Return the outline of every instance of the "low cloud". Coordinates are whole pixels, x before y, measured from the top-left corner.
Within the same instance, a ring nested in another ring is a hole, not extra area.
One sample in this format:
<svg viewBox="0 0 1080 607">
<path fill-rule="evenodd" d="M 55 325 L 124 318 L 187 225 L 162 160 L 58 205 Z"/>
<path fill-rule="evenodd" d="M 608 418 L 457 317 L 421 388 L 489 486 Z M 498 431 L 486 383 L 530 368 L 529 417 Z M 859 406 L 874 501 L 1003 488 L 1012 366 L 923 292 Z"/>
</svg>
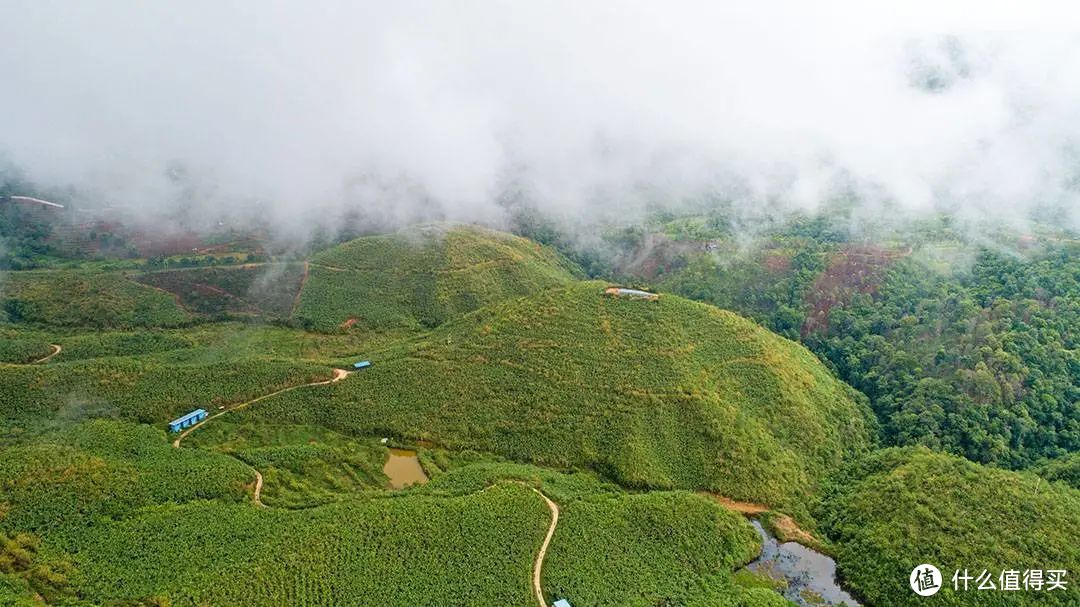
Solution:
<svg viewBox="0 0 1080 607">
<path fill-rule="evenodd" d="M 0 26 L 5 93 L 0 96 L 0 153 L 29 181 L 65 194 L 77 206 L 125 206 L 160 222 L 259 218 L 294 236 L 348 214 L 378 226 L 429 218 L 499 222 L 499 199 L 515 189 L 555 216 L 634 218 L 653 206 L 706 197 L 735 203 L 747 216 L 818 206 L 841 195 L 857 197 L 866 213 L 945 209 L 971 217 L 1022 222 L 1038 208 L 1055 207 L 1076 226 L 1080 173 L 1080 38 L 1052 32 L 1044 15 L 1059 15 L 1040 5 L 1003 11 L 1001 3 L 914 3 L 880 16 L 862 3 L 765 2 L 749 7 L 657 3 L 493 2 L 458 3 L 48 2 L 9 2 Z"/>
</svg>

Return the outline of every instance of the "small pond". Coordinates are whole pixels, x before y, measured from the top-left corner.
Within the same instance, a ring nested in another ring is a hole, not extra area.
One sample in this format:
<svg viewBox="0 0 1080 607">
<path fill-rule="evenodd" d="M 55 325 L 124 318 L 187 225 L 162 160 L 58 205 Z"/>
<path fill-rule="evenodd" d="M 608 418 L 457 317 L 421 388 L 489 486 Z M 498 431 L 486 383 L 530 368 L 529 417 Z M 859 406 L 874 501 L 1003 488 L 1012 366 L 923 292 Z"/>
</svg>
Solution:
<svg viewBox="0 0 1080 607">
<path fill-rule="evenodd" d="M 416 452 L 410 450 L 389 448 L 389 457 L 384 466 L 383 471 L 389 479 L 391 488 L 400 489 L 415 484 L 423 484 L 427 482 L 428 478 L 419 462 Z"/>
<path fill-rule="evenodd" d="M 779 543 L 757 520 L 753 518 L 752 523 L 762 540 L 763 546 L 760 557 L 747 566 L 749 570 L 786 583 L 787 587 L 783 593 L 786 598 L 798 605 L 808 607 L 829 605 L 859 607 L 859 603 L 837 584 L 835 562 L 829 557 L 795 542 Z"/>
</svg>

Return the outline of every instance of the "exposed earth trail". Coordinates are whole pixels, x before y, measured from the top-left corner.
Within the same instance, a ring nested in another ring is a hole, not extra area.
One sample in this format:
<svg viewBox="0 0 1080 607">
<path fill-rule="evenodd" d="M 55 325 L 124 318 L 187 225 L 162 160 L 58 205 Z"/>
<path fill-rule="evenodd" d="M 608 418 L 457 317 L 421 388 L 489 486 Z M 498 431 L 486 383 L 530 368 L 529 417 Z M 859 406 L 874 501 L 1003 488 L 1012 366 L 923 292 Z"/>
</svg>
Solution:
<svg viewBox="0 0 1080 607">
<path fill-rule="evenodd" d="M 301 388 L 315 386 L 331 384 L 343 380 L 352 373 L 343 369 L 335 369 L 332 379 L 292 386 L 261 396 L 251 400 L 236 404 L 218 412 L 180 434 L 172 443 L 173 448 L 179 448 L 182 440 L 192 432 L 202 427 L 208 422 L 231 411 L 239 409 L 273 396 Z M 261 495 L 264 479 L 260 471 L 251 466 L 256 476 L 253 498 L 253 502 L 260 507 L 267 507 L 261 500 Z"/>
<path fill-rule="evenodd" d="M 44 363 L 59 354 L 62 350 L 62 346 L 55 344 L 50 344 L 53 350 L 50 354 L 40 359 L 34 361 L 29 364 L 39 364 Z"/>
<path fill-rule="evenodd" d="M 559 521 L 560 509 L 558 505 L 537 488 L 515 481 L 509 481 L 527 486 L 544 500 L 551 514 L 551 520 L 546 534 L 535 559 L 532 574 L 532 583 L 537 601 L 540 607 L 547 607 L 541 584 L 542 570 L 546 555 Z M 174 448 L 179 448 L 183 439 L 212 420 L 232 411 L 243 408 L 273 396 L 301 388 L 332 384 L 342 380 L 349 376 L 352 372 L 342 369 L 335 369 L 332 379 L 292 386 L 233 405 L 210 416 L 198 424 L 181 433 L 172 443 Z M 252 467 L 256 477 L 253 499 L 254 504 L 264 508 L 268 507 L 260 500 L 264 479 L 260 471 Z M 59 346 L 54 346 L 58 349 L 53 355 L 59 352 Z"/>
</svg>

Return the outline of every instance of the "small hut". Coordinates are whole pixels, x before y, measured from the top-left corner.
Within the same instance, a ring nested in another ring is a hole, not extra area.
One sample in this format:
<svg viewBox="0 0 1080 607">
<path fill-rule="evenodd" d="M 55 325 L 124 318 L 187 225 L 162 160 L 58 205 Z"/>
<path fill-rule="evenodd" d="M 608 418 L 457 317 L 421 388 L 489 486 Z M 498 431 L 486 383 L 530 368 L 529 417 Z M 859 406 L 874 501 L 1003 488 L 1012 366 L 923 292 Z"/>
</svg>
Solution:
<svg viewBox="0 0 1080 607">
<path fill-rule="evenodd" d="M 642 290 L 619 287 L 609 287 L 603 292 L 607 295 L 615 297 L 625 297 L 635 299 L 641 299 L 651 301 L 657 301 L 660 295 Z"/>
<path fill-rule="evenodd" d="M 195 425 L 207 417 L 207 412 L 203 409 L 200 408 L 190 412 L 174 420 L 169 423 L 170 431 L 174 433 L 184 429 Z"/>
</svg>

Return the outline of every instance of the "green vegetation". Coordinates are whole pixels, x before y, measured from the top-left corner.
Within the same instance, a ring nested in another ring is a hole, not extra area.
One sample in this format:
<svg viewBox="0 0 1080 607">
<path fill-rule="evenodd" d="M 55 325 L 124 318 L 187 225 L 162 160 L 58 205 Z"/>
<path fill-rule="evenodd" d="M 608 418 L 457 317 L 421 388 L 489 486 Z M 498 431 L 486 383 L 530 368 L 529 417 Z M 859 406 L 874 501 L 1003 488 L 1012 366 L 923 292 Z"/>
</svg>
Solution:
<svg viewBox="0 0 1080 607">
<path fill-rule="evenodd" d="M 483 606 L 526 605 L 533 601 L 530 580 L 532 560 L 546 530 L 549 512 L 539 497 L 524 487 L 506 485 L 468 496 L 357 499 L 299 511 L 210 503 L 146 508 L 135 517 L 87 529 L 79 544 L 97 548 L 74 555 L 78 591 L 89 601 L 167 597 L 175 607 L 206 604 L 243 606 L 363 604 L 361 599 L 375 596 L 382 605 L 474 605 Z"/>
<path fill-rule="evenodd" d="M 54 350 L 48 342 L 32 337 L 24 337 L 18 332 L 7 330 L 0 330 L 0 363 L 26 364 L 44 358 Z"/>
<path fill-rule="evenodd" d="M 70 327 L 79 326 L 114 328 L 176 326 L 188 322 L 188 315 L 169 294 L 133 282 L 120 273 L 83 270 L 43 270 L 39 271 L 3 273 L 0 280 L 4 284 L 0 304 L 0 318 L 12 323 L 24 323 Z"/>
<path fill-rule="evenodd" d="M 139 275 L 137 281 L 175 294 L 186 309 L 190 312 L 221 319 L 233 314 L 262 315 L 279 318 L 287 318 L 291 315 L 293 304 L 299 291 L 304 274 L 304 265 L 299 263 L 249 264 L 240 266 L 199 268 L 156 271 Z"/>
<path fill-rule="evenodd" d="M 135 332 L 96 332 L 92 333 L 55 335 L 52 339 L 62 343 L 63 350 L 51 362 L 61 362 L 118 356 L 134 356 L 160 353 L 194 347 L 193 340 L 182 333 L 145 329 Z"/>
<path fill-rule="evenodd" d="M 585 607 L 661 605 L 767 607 L 789 605 L 771 588 L 759 588 L 735 581 L 731 572 L 755 557 L 760 549 L 760 539 L 743 517 L 721 507 L 713 500 L 685 491 L 630 494 L 587 473 L 566 474 L 526 465 L 491 462 L 492 457 L 470 452 L 448 452 L 437 450 L 433 457 L 449 470 L 432 469 L 432 482 L 415 492 L 443 495 L 474 492 L 497 483 L 517 482 L 537 488 L 560 505 L 560 521 L 548 552 L 543 571 L 543 586 L 549 602 L 560 597 Z"/>
<path fill-rule="evenodd" d="M 604 243 L 622 255 L 575 254 L 591 274 L 619 270 L 630 285 L 645 282 L 737 310 L 809 348 L 784 339 L 733 313 L 665 293 L 655 302 L 603 296 L 607 282 L 581 282 L 578 266 L 537 243 L 474 227 L 431 226 L 354 240 L 315 254 L 307 265 L 263 255 L 237 266 L 242 250 L 183 259 L 58 262 L 35 251 L 45 236 L 23 240 L 7 267 L 49 266 L 0 277 L 0 604 L 89 606 L 306 605 L 358 604 L 499 606 L 535 604 L 530 574 L 551 515 L 538 489 L 562 508 L 541 579 L 547 599 L 569 598 L 576 607 L 780 607 L 778 584 L 741 570 L 760 550 L 753 527 L 697 490 L 770 506 L 763 523 L 781 528 L 794 517 L 836 555 L 844 581 L 871 606 L 916 604 L 906 582 L 912 566 L 929 561 L 943 569 L 1080 569 L 1080 447 L 1078 343 L 1080 275 L 1075 244 L 1046 241 L 1016 257 L 970 246 L 949 229 L 929 227 L 911 247 L 903 237 L 869 245 L 827 220 L 799 220 L 776 226 L 745 252 L 733 227 L 713 218 L 667 218 L 657 229 L 609 230 Z M 338 383 L 290 390 L 215 419 L 173 449 L 164 422 L 199 406 L 211 411 L 318 380 L 361 357 L 375 365 Z M 388 446 L 415 446 L 431 483 L 391 492 L 382 469 Z M 1008 604 L 1076 605 L 1078 586 L 1068 591 L 1009 594 Z M 1002 594 L 946 591 L 933 600 L 944 605 L 996 605 Z M 920 447 L 872 451 L 880 435 L 888 444 L 925 446 L 1042 475 L 994 469 Z M 564 245 L 570 240 L 534 223 L 545 242 Z M 262 508 L 251 502 L 256 471 L 263 476 Z M 64 350 L 45 364 L 27 365 L 51 353 L 50 343 Z M 867 394 L 869 400 L 834 377 L 829 368 Z"/>
<path fill-rule="evenodd" d="M 994 469 L 920 448 L 882 450 L 853 465 L 837 476 L 823 499 L 824 506 L 819 517 L 824 531 L 835 543 L 840 576 L 871 605 L 920 606 L 926 601 L 909 590 L 907 577 L 915 566 L 925 562 L 938 566 L 946 579 L 945 587 L 932 601 L 941 605 L 1076 605 L 1080 599 L 1080 589 L 1072 577 L 1080 567 L 1080 492 L 1027 474 Z M 990 571 L 996 586 L 1002 570 L 1059 569 L 1069 570 L 1067 590 L 1010 593 L 1006 604 L 1001 591 L 952 591 L 952 575 L 958 568 L 978 577 L 984 569 Z"/>
<path fill-rule="evenodd" d="M 192 352 L 190 361 L 163 355 L 93 359 L 68 363 L 0 368 L 0 435 L 4 426 L 32 426 L 51 421 L 72 421 L 103 416 L 119 416 L 127 419 L 160 425 L 198 406 L 212 411 L 219 406 L 246 401 L 279 389 L 330 377 L 330 370 L 322 365 L 253 358 L 247 359 L 199 360 L 205 353 Z"/>
<path fill-rule="evenodd" d="M 247 466 L 231 458 L 204 451 L 174 450 L 164 439 L 164 432 L 144 425 L 102 420 L 94 420 L 53 431 L 31 443 L 0 448 L 0 531 L 38 534 L 52 544 L 75 550 L 80 545 L 74 538 L 87 523 L 126 516 L 141 507 L 153 504 L 210 499 L 233 502 L 245 499 L 244 487 L 253 481 L 253 474 Z"/>
<path fill-rule="evenodd" d="M 1074 453 L 1067 456 L 1047 461 L 1033 470 L 1047 480 L 1062 482 L 1076 489 L 1080 490 L 1080 453 Z"/>
<path fill-rule="evenodd" d="M 59 574 L 52 576 L 56 604 L 85 605 L 130 601 L 141 604 L 318 605 L 357 604 L 358 597 L 378 597 L 382 605 L 532 605 L 531 567 L 551 518 L 546 504 L 529 486 L 538 487 L 562 503 L 562 522 L 550 548 L 543 581 L 549 595 L 570 597 L 576 605 L 655 605 L 664 598 L 681 605 L 761 607 L 784 605 L 782 598 L 766 588 L 748 589 L 732 582 L 731 571 L 756 553 L 758 537 L 744 520 L 707 499 L 685 492 L 631 495 L 586 475 L 567 475 L 516 464 L 465 464 L 437 474 L 430 485 L 398 493 L 359 492 L 331 504 L 300 510 L 258 508 L 248 503 L 236 503 L 247 467 L 230 458 L 197 449 L 171 449 L 157 431 L 128 424 L 94 422 L 69 429 L 63 438 L 91 462 L 80 467 L 61 459 L 43 476 L 30 469 L 49 466 L 32 457 L 16 457 L 21 467 L 3 468 L 3 487 L 18 487 L 2 527 L 45 531 L 41 551 Z M 0 577 L 20 593 L 31 584 L 17 575 Z M 42 500 L 51 504 L 44 512 L 34 506 Z M 23 543 L 38 545 L 22 531 Z M 179 473 L 184 482 L 167 483 Z"/>
<path fill-rule="evenodd" d="M 380 489 L 387 486 L 387 479 L 382 470 L 388 451 L 373 438 L 357 440 L 317 427 L 276 424 L 241 425 L 224 418 L 215 422 L 184 440 L 185 447 L 209 448 L 234 456 L 259 470 L 265 476 L 261 499 L 266 505 L 274 507 L 303 508 L 331 502 L 367 489 Z"/>
<path fill-rule="evenodd" d="M 873 246 L 865 244 L 865 235 L 849 233 L 827 217 L 789 223 L 763 235 L 749 252 L 741 252 L 721 236 L 717 252 L 702 252 L 656 261 L 669 267 L 661 282 L 663 288 L 743 313 L 777 332 L 802 341 L 846 381 L 869 397 L 887 444 L 928 446 L 979 461 L 1023 469 L 1039 460 L 1080 450 L 1080 423 L 1074 409 L 1080 398 L 1080 331 L 1080 247 L 1069 241 L 1005 235 L 996 251 L 968 241 L 948 223 L 912 226 L 892 236 L 897 242 Z"/>
<path fill-rule="evenodd" d="M 434 225 L 414 228 L 390 235 L 363 237 L 322 252 L 311 259 L 309 276 L 301 295 L 295 318 L 306 326 L 324 331 L 335 330 L 344 325 L 353 324 L 365 329 L 434 327 L 456 316 L 494 302 L 570 282 L 575 270 L 554 252 L 528 240 L 476 227 Z"/>
<path fill-rule="evenodd" d="M 569 597 L 574 605 L 605 607 L 650 607 L 656 605 L 786 605 L 773 590 L 755 591 L 733 586 L 731 572 L 754 558 L 760 550 L 760 542 L 755 532 L 739 515 L 719 508 L 713 500 L 693 494 L 659 492 L 640 495 L 599 497 L 572 501 L 563 506 L 559 525 L 545 567 L 544 588 L 554 597 Z M 682 547 L 676 554 L 666 549 L 673 545 Z"/>
<path fill-rule="evenodd" d="M 10 607 L 40 607 L 46 600 L 57 602 L 70 598 L 67 576 L 70 570 L 70 565 L 67 561 L 45 559 L 40 553 L 40 540 L 37 536 L 27 533 L 19 533 L 10 537 L 0 531 L 0 604 Z"/>
<path fill-rule="evenodd" d="M 352 435 L 385 435 L 428 440 L 449 448 L 481 450 L 552 467 L 590 467 L 628 487 L 706 489 L 738 499 L 768 503 L 806 520 L 806 505 L 823 475 L 846 458 L 869 448 L 873 431 L 869 413 L 849 388 L 834 380 L 809 352 L 730 313 L 668 295 L 652 303 L 601 296 L 604 284 L 591 282 L 487 307 L 410 342 L 372 356 L 375 366 L 341 383 L 269 399 L 238 415 L 251 419 L 319 425 Z"/>
</svg>

